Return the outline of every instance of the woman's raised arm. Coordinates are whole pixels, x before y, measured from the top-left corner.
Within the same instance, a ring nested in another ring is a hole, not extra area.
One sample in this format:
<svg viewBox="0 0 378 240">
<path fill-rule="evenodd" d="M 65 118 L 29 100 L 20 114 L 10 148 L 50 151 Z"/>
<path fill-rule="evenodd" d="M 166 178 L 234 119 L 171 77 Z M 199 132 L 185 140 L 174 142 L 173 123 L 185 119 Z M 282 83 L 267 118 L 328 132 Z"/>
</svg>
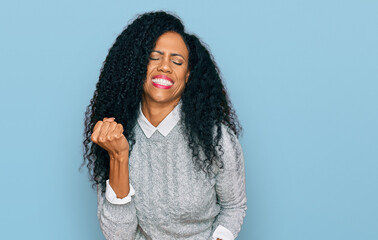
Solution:
<svg viewBox="0 0 378 240">
<path fill-rule="evenodd" d="M 129 146 L 127 141 L 123 133 L 123 125 L 115 123 L 114 118 L 104 118 L 104 121 L 98 121 L 95 126 L 91 138 L 92 141 L 108 151 L 110 158 L 109 180 L 106 181 L 106 186 L 105 197 L 102 191 L 100 184 L 97 185 L 98 207 L 98 216 L 103 234 L 108 240 L 130 240 L 135 239 L 137 224 L 136 210 L 133 201 L 131 201 L 131 196 L 134 195 L 134 191 L 129 182 L 128 156 Z"/>
</svg>

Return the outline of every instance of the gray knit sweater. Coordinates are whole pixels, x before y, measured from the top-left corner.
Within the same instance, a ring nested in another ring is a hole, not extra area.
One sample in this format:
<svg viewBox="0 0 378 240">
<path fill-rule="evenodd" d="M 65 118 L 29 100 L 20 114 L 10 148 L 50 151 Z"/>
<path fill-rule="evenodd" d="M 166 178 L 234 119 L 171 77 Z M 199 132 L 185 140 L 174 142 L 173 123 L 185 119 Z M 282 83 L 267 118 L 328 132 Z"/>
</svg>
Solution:
<svg viewBox="0 0 378 240">
<path fill-rule="evenodd" d="M 136 190 L 129 203 L 123 204 L 113 204 L 102 194 L 100 187 L 98 193 L 98 216 L 103 234 L 108 239 L 123 239 L 128 240 L 155 239 L 159 240 L 172 239 L 185 239 L 206 240 L 210 239 L 215 229 L 220 225 L 229 230 L 236 239 L 241 227 L 246 212 L 245 174 L 243 153 L 238 139 L 232 134 L 227 131 L 226 127 L 222 126 L 222 138 L 224 169 L 218 170 L 215 177 L 207 178 L 203 171 L 196 171 L 192 159 L 191 151 L 184 136 L 184 128 L 183 123 L 179 117 L 176 123 L 169 128 L 166 137 L 157 130 L 148 138 L 142 124 L 136 124 L 135 131 L 136 142 L 129 157 L 129 171 L 130 185 Z M 234 137 L 235 144 L 230 140 Z"/>
</svg>

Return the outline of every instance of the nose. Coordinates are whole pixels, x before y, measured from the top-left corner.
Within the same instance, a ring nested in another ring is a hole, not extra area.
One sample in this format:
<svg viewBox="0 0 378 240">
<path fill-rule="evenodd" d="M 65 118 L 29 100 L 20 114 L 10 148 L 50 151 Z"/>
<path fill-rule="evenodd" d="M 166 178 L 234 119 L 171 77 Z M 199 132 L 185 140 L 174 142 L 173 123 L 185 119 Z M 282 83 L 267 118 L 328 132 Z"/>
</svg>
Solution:
<svg viewBox="0 0 378 240">
<path fill-rule="evenodd" d="M 172 70 L 170 64 L 169 59 L 163 58 L 158 66 L 157 70 L 164 72 L 172 73 L 171 72 Z"/>
</svg>

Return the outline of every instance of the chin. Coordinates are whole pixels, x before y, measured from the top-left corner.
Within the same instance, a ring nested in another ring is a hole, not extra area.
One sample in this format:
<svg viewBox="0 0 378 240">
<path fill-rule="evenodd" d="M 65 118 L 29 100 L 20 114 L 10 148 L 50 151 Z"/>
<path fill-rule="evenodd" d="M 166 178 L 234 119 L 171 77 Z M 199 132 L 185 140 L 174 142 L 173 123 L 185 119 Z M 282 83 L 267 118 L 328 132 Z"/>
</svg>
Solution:
<svg viewBox="0 0 378 240">
<path fill-rule="evenodd" d="M 157 95 L 148 95 L 146 96 L 148 100 L 155 102 L 163 103 L 168 102 L 169 102 L 170 99 L 166 96 L 164 96 L 156 94 Z"/>
</svg>

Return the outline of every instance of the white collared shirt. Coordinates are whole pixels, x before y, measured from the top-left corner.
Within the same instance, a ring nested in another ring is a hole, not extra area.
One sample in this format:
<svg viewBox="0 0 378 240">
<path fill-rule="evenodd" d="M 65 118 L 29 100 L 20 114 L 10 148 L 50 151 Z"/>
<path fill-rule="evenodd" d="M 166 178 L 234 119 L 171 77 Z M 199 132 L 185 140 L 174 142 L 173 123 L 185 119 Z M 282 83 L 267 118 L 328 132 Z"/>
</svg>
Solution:
<svg viewBox="0 0 378 240">
<path fill-rule="evenodd" d="M 139 111 L 139 115 L 137 121 L 147 138 L 150 138 L 156 130 L 160 132 L 164 137 L 168 135 L 171 130 L 173 129 L 180 119 L 180 115 L 182 103 L 180 99 L 180 101 L 175 107 L 160 123 L 157 127 L 153 126 L 147 119 L 144 115 L 140 105 Z"/>
<path fill-rule="evenodd" d="M 176 125 L 180 119 L 182 102 L 181 99 L 176 106 L 160 123 L 157 127 L 153 126 L 146 118 L 143 113 L 140 104 L 139 111 L 139 115 L 137 121 L 142 130 L 148 139 L 156 132 L 154 131 L 159 131 L 163 136 L 167 136 L 169 133 Z M 130 192 L 126 197 L 122 198 L 117 198 L 115 193 L 109 183 L 109 178 L 106 182 L 106 189 L 105 196 L 108 201 L 113 204 L 125 204 L 131 201 L 131 196 L 135 195 L 135 190 L 130 183 Z M 219 225 L 215 230 L 212 236 L 213 240 L 215 240 L 218 238 L 224 240 L 234 240 L 234 237 L 231 231 L 221 225 Z"/>
</svg>

